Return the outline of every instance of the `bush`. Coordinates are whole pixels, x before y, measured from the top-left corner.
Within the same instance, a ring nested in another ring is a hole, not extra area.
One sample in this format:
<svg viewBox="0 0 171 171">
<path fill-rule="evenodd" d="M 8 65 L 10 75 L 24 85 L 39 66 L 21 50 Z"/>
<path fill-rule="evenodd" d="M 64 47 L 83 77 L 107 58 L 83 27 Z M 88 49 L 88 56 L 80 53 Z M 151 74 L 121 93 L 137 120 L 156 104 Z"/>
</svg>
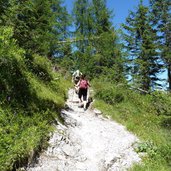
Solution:
<svg viewBox="0 0 171 171">
<path fill-rule="evenodd" d="M 149 153 L 147 154 L 151 157 L 155 157 L 157 155 L 158 151 L 157 146 L 156 147 L 152 141 L 147 141 L 145 142 L 138 143 L 136 147 L 135 146 L 135 151 L 138 152 Z"/>
<path fill-rule="evenodd" d="M 169 95 L 162 92 L 154 92 L 152 98 L 152 102 L 151 102 L 153 107 L 158 115 L 166 115 L 171 116 L 171 97 Z"/>
<path fill-rule="evenodd" d="M 103 80 L 99 80 L 94 79 L 92 82 L 92 84 L 95 90 L 95 97 L 102 100 L 108 104 L 113 105 L 127 101 L 128 101 L 133 97 L 131 97 L 132 95 L 131 90 L 129 90 L 127 85 L 120 83 L 122 84 L 116 84 L 108 82 L 106 82 Z"/>
<path fill-rule="evenodd" d="M 29 70 L 30 71 L 34 74 L 40 79 L 45 82 L 48 82 L 52 80 L 52 74 L 51 69 L 52 71 L 52 66 L 49 60 L 45 57 L 44 57 L 34 54 L 34 55 L 28 58 L 27 57 L 27 61 L 26 63 Z"/>
<path fill-rule="evenodd" d="M 124 94 L 123 96 L 122 92 L 115 92 L 117 91 L 116 89 L 111 87 L 112 88 L 105 88 L 100 91 L 97 91 L 95 96 L 100 99 L 104 100 L 107 104 L 111 104 L 111 105 L 122 102 L 124 99 Z"/>
<path fill-rule="evenodd" d="M 9 170 L 15 170 L 27 161 L 30 152 L 39 148 L 47 140 L 48 134 L 52 129 L 52 123 L 56 122 L 56 118 L 61 119 L 59 113 L 64 105 L 64 101 L 66 97 L 66 92 L 68 84 L 66 80 L 58 72 L 58 80 L 53 80 L 54 72 L 53 74 L 50 61 L 44 57 L 34 55 L 29 58 L 26 56 L 24 51 L 17 46 L 17 42 L 12 38 L 13 32 L 12 28 L 6 27 L 1 27 L 0 30 L 0 84 L 1 93 L 0 96 L 1 100 L 0 107 L 0 170 L 6 171 Z"/>
<path fill-rule="evenodd" d="M 13 32 L 12 28 L 8 27 L 1 27 L 0 30 L 0 47 L 2 47 L 0 50 L 0 66 L 1 70 L 0 75 L 0 79 L 1 85 L 0 83 L 1 95 L 1 103 L 5 102 L 6 103 L 7 103 L 13 99 L 19 100 L 19 102 L 24 102 L 29 92 L 28 87 L 28 82 L 23 72 L 25 70 L 24 59 L 24 50 L 23 50 L 17 46 L 16 41 L 12 38 Z M 17 92 L 22 91 L 22 94 Z"/>
</svg>

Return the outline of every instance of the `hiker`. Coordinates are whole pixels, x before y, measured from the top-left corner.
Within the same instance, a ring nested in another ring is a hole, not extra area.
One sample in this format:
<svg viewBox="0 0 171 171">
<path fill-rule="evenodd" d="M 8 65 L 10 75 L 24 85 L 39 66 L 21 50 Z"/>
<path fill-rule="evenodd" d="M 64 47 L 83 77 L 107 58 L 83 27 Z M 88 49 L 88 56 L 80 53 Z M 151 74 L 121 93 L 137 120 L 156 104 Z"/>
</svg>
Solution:
<svg viewBox="0 0 171 171">
<path fill-rule="evenodd" d="M 79 81 L 82 74 L 79 70 L 76 70 L 72 75 L 72 82 L 74 83 L 75 89 L 75 93 L 78 94 L 79 88 L 76 86 Z"/>
<path fill-rule="evenodd" d="M 72 75 L 72 83 L 73 81 L 76 86 L 79 81 L 82 74 L 79 70 L 76 70 Z"/>
<path fill-rule="evenodd" d="M 83 74 L 80 79 L 76 86 L 79 87 L 78 97 L 79 97 L 81 103 L 82 103 L 82 99 L 83 97 L 83 102 L 84 112 L 86 109 L 87 99 L 88 87 L 90 87 L 91 86 L 89 82 L 86 78 L 86 76 L 87 75 Z"/>
</svg>

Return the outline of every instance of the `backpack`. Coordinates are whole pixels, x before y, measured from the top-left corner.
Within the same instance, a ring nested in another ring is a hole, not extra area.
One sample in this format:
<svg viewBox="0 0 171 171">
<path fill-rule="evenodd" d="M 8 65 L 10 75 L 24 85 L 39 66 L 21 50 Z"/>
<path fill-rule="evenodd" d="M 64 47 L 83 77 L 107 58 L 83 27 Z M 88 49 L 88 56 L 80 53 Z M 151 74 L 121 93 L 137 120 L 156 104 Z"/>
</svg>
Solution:
<svg viewBox="0 0 171 171">
<path fill-rule="evenodd" d="M 87 80 L 80 80 L 79 88 L 82 89 L 87 89 L 88 88 L 88 84 Z"/>
</svg>

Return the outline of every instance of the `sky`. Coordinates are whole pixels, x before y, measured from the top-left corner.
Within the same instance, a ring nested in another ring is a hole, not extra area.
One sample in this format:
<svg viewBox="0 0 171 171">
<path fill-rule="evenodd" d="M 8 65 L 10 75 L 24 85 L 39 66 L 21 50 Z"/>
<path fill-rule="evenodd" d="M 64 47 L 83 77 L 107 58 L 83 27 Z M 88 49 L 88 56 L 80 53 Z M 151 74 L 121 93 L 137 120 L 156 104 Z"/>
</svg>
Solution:
<svg viewBox="0 0 171 171">
<path fill-rule="evenodd" d="M 119 27 L 120 24 L 125 22 L 126 17 L 128 16 L 130 10 L 133 11 L 135 10 L 139 3 L 139 0 L 107 0 L 107 7 L 112 10 L 113 10 L 114 16 L 113 22 L 112 20 L 114 26 Z M 148 1 L 150 0 L 144 0 L 144 5 L 148 5 Z"/>
<path fill-rule="evenodd" d="M 135 9 L 137 6 L 139 2 L 139 0 L 107 0 L 107 7 L 111 10 L 113 10 L 113 14 L 114 16 L 112 20 L 113 26 L 117 26 L 115 27 L 119 28 L 120 24 L 125 22 L 125 20 L 129 13 L 129 10 L 135 10 Z M 73 5 L 73 4 L 75 0 L 64 0 L 65 3 L 69 12 L 71 12 Z M 148 1 L 150 0 L 144 0 L 144 5 L 148 5 Z"/>
<path fill-rule="evenodd" d="M 129 13 L 129 11 L 135 11 L 135 10 L 138 5 L 140 0 L 107 0 L 107 6 L 109 9 L 113 11 L 113 16 L 114 16 L 111 21 L 112 21 L 113 25 L 115 28 L 119 28 L 121 23 L 125 23 L 125 20 Z M 69 12 L 71 13 L 72 8 L 75 0 L 64 0 L 65 3 Z M 167 72 L 162 72 L 164 73 L 160 74 L 160 78 L 165 79 L 167 79 Z M 149 5 L 149 0 L 143 0 L 143 4 L 147 6 Z M 163 86 L 166 87 L 165 82 L 163 82 Z"/>
</svg>

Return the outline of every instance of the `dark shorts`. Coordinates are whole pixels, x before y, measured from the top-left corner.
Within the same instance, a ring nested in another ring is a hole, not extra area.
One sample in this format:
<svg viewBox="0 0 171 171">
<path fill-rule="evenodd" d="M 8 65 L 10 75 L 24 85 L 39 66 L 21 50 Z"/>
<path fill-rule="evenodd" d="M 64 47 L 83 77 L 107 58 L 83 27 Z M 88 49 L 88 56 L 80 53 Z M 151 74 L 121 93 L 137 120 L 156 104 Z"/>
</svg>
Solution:
<svg viewBox="0 0 171 171">
<path fill-rule="evenodd" d="M 79 89 L 79 91 L 78 95 L 81 100 L 82 97 L 83 95 L 83 100 L 86 101 L 87 99 L 87 89 Z"/>
</svg>

